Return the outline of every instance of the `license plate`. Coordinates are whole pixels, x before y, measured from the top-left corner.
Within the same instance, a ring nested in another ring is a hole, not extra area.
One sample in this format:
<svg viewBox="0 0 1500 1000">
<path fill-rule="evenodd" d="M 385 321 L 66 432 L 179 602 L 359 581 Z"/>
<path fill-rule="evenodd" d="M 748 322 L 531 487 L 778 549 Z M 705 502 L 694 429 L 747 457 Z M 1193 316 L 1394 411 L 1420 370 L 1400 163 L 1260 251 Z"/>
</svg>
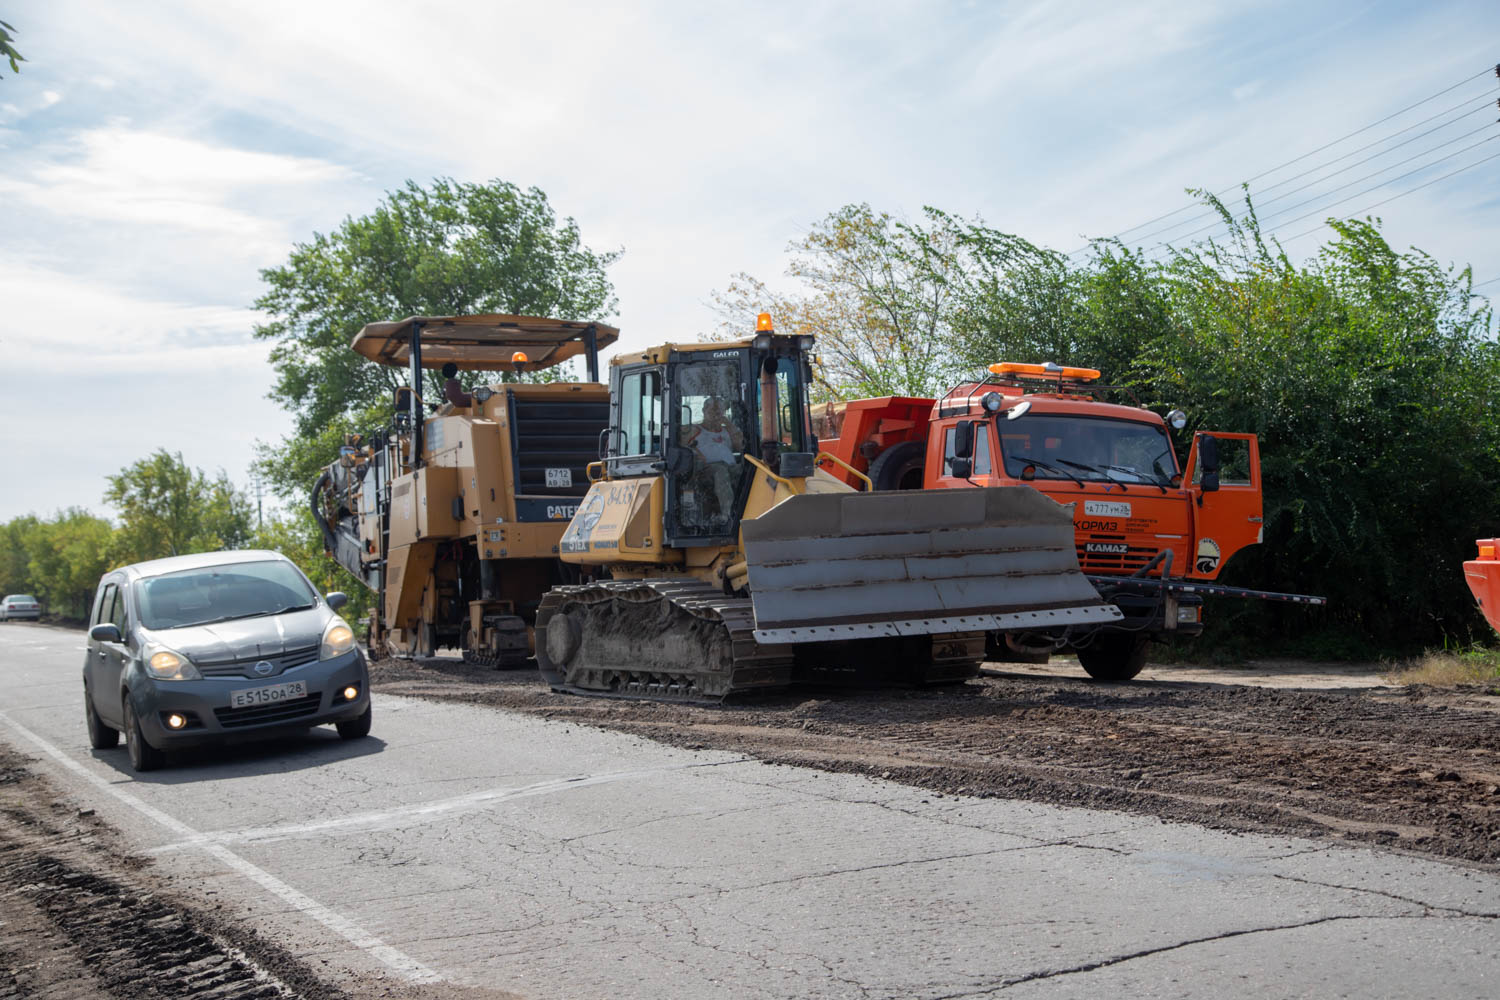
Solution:
<svg viewBox="0 0 1500 1000">
<path fill-rule="evenodd" d="M 571 468 L 546 468 L 545 473 L 546 486 L 550 488 L 569 487 L 573 485 L 571 473 Z"/>
<path fill-rule="evenodd" d="M 1116 517 L 1130 517 L 1132 510 L 1131 505 L 1127 502 L 1089 501 L 1085 501 L 1084 505 L 1085 513 L 1089 515 Z"/>
<path fill-rule="evenodd" d="M 304 681 L 296 681 L 245 689 L 230 691 L 231 708 L 255 707 L 269 705 L 306 696 L 306 685 Z"/>
</svg>

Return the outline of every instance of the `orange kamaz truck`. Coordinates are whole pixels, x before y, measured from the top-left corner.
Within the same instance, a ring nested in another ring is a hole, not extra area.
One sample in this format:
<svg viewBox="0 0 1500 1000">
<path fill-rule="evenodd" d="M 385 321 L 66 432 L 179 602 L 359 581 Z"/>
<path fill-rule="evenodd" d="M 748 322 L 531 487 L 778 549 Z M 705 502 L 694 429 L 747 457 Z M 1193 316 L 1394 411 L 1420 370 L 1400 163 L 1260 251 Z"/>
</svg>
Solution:
<svg viewBox="0 0 1500 1000">
<path fill-rule="evenodd" d="M 1196 431 L 1184 465 L 1179 463 L 1171 432 L 1186 427 L 1186 417 L 1175 409 L 1165 418 L 1144 407 L 1104 401 L 1100 396 L 1123 391 L 1099 384 L 1099 371 L 1053 364 L 998 363 L 985 378 L 960 383 L 940 398 L 886 397 L 829 404 L 814 415 L 821 448 L 855 471 L 826 460 L 825 470 L 852 483 L 856 471 L 868 477 L 876 490 L 931 489 L 1026 485 L 1073 509 L 1077 561 L 1101 595 L 1124 611 L 1120 622 L 1074 627 L 1064 636 L 1010 632 L 993 638 L 1008 653 L 1035 656 L 1062 649 L 1075 653 L 1088 674 L 1104 680 L 1129 680 L 1144 666 L 1148 641 L 1195 635 L 1203 631 L 1203 596 L 1212 594 L 1322 605 L 1323 598 L 1228 587 L 1214 582 L 1229 558 L 1262 539 L 1261 469 L 1257 437 L 1249 433 Z"/>
<path fill-rule="evenodd" d="M 1463 567 L 1467 582 L 1481 611 L 1494 629 L 1500 632 L 1500 539 L 1477 540 L 1478 555 L 1476 559 L 1464 562 Z"/>
</svg>

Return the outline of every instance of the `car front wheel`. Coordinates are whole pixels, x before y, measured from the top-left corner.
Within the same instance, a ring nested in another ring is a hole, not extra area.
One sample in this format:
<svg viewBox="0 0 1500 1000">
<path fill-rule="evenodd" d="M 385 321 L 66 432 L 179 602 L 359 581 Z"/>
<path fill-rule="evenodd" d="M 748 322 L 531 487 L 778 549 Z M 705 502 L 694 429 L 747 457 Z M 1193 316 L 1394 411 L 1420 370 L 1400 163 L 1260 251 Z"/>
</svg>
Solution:
<svg viewBox="0 0 1500 1000">
<path fill-rule="evenodd" d="M 124 703 L 124 712 L 125 738 L 132 769 L 137 772 L 147 772 L 161 767 L 165 759 L 164 752 L 150 745 L 145 739 L 134 710 L 127 697 Z"/>
<path fill-rule="evenodd" d="M 95 749 L 107 749 L 115 747 L 118 743 L 120 735 L 118 731 L 106 725 L 99 716 L 92 703 L 92 698 L 86 688 L 84 693 L 87 730 L 91 747 Z"/>
<path fill-rule="evenodd" d="M 371 730 L 372 720 L 372 707 L 368 705 L 362 714 L 353 719 L 335 724 L 336 729 L 340 737 L 346 740 L 358 739 L 367 736 Z"/>
</svg>

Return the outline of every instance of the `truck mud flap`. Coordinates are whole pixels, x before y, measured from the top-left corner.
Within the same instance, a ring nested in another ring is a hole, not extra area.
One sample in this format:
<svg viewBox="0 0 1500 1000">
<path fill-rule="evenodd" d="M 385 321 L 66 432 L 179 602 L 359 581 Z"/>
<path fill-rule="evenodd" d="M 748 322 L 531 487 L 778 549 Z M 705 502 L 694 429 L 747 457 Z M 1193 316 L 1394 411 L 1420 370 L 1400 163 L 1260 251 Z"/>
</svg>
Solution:
<svg viewBox="0 0 1500 1000">
<path fill-rule="evenodd" d="M 1120 621 L 1120 609 L 1105 602 L 1084 576 L 1077 562 L 1071 511 L 1028 486 L 952 490 L 794 495 L 759 517 L 741 522 L 758 643 L 826 642 L 880 636 L 1047 629 Z"/>
</svg>

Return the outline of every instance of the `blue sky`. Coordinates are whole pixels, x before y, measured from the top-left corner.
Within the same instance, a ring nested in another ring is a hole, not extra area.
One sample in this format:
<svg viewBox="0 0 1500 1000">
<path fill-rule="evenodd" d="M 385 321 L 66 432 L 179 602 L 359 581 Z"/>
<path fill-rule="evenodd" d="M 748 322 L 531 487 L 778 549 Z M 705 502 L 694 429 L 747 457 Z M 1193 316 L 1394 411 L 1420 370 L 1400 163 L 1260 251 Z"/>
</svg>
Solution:
<svg viewBox="0 0 1500 1000">
<path fill-rule="evenodd" d="M 145 2 L 22 1 L 0 7 L 27 61 L 19 75 L 0 73 L 0 422 L 12 429 L 10 474 L 0 481 L 0 519 L 78 504 L 102 512 L 103 476 L 161 446 L 244 481 L 255 440 L 278 439 L 291 423 L 268 399 L 267 347 L 250 339 L 259 269 L 283 262 L 292 244 L 366 211 L 407 178 L 501 179 L 542 188 L 594 248 L 626 250 L 613 272 L 625 345 L 693 337 L 718 325 L 708 300 L 739 270 L 774 280 L 785 266 L 784 248 L 819 218 L 848 201 L 913 216 L 927 203 L 1065 251 L 1182 206 L 1186 187 L 1223 189 L 1500 63 L 1500 5 L 1491 3 L 625 3 Z M 1378 208 L 1391 241 L 1473 269 L 1477 282 L 1500 277 L 1500 159 Z M 1337 154 L 1472 96 L 1500 97 L 1491 75 L 1326 155 Z M 1334 210 L 1348 213 L 1500 149 L 1498 142 Z M 1317 233 L 1288 243 L 1294 255 L 1316 250 Z M 1288 237 L 1318 225 L 1317 217 L 1281 231 Z M 1481 109 L 1468 129 L 1500 116 Z"/>
</svg>

